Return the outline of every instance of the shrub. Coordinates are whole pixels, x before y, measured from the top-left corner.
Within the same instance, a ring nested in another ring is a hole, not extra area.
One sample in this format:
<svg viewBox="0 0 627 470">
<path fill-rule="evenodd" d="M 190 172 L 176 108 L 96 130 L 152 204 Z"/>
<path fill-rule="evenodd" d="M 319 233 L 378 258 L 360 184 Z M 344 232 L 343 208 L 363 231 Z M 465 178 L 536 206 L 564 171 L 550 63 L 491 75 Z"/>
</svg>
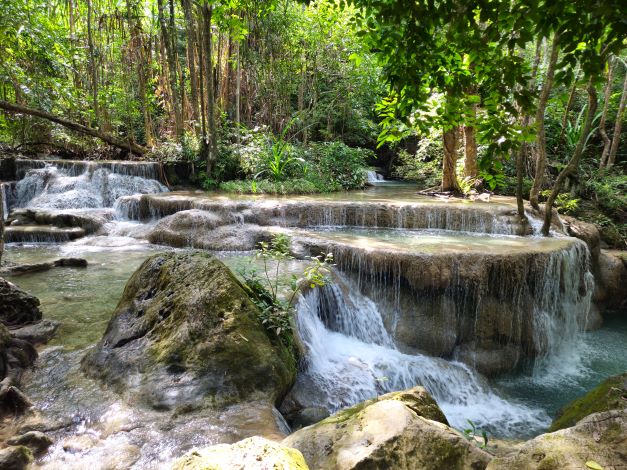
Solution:
<svg viewBox="0 0 627 470">
<path fill-rule="evenodd" d="M 345 190 L 361 188 L 365 185 L 365 171 L 367 159 L 374 157 L 374 153 L 370 150 L 359 148 L 351 148 L 341 142 L 326 142 L 312 144 L 309 149 L 310 158 L 307 160 L 310 164 L 309 172 L 317 171 L 320 179 L 324 180 L 332 187 L 340 187 Z"/>
<path fill-rule="evenodd" d="M 220 189 L 226 192 L 238 194 L 264 194 L 277 195 L 300 194 L 312 194 L 322 192 L 326 192 L 324 189 L 317 186 L 312 182 L 306 179 L 288 179 L 280 182 L 267 180 L 241 180 L 224 182 L 219 185 Z"/>
</svg>

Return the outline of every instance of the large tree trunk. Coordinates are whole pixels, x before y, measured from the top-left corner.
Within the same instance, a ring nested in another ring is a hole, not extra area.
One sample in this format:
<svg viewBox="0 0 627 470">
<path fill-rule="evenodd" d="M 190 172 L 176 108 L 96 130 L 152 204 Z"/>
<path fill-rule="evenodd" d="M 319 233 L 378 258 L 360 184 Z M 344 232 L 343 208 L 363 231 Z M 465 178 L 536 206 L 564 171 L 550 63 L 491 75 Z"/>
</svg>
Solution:
<svg viewBox="0 0 627 470">
<path fill-rule="evenodd" d="M 542 229 L 543 235 L 548 236 L 551 224 L 552 216 L 552 210 L 553 204 L 559 193 L 565 179 L 577 171 L 581 157 L 585 148 L 586 141 L 591 129 L 597 106 L 597 94 L 592 79 L 591 79 L 588 85 L 588 108 L 584 125 L 582 132 L 572 157 L 568 164 L 563 169 L 559 174 L 553 188 L 545 205 L 544 223 Z"/>
<path fill-rule="evenodd" d="M 454 127 L 443 132 L 443 140 L 444 154 L 442 180 L 442 191 L 460 192 L 460 190 L 456 176 L 457 148 L 457 128 Z"/>
<path fill-rule="evenodd" d="M 235 107 L 236 105 L 235 116 L 237 131 L 237 142 L 239 145 L 241 141 L 240 130 L 240 125 L 241 121 L 240 112 L 241 81 L 241 56 L 240 45 L 241 41 L 239 37 L 236 43 L 237 53 L 236 76 Z"/>
<path fill-rule="evenodd" d="M 533 208 L 539 208 L 539 196 L 544 180 L 544 176 L 546 169 L 546 141 L 544 117 L 550 93 L 553 85 L 555 69 L 558 57 L 559 49 L 559 33 L 555 33 L 551 48 L 551 52 L 547 68 L 547 74 L 544 82 L 539 100 L 535 118 L 537 125 L 536 152 L 536 159 L 535 176 L 532 188 L 530 194 L 530 202 Z"/>
<path fill-rule="evenodd" d="M 181 0 L 181 4 L 184 12 L 186 26 L 187 44 L 187 57 L 190 76 L 191 100 L 192 118 L 194 122 L 194 126 L 197 130 L 200 124 L 199 115 L 199 97 L 198 76 L 196 68 L 196 60 L 198 47 L 197 38 L 191 4 L 191 0 Z"/>
<path fill-rule="evenodd" d="M 71 130 L 97 138 L 111 145 L 138 155 L 144 155 L 147 150 L 143 147 L 133 143 L 112 136 L 100 131 L 62 118 L 41 110 L 35 109 L 20 105 L 15 104 L 0 100 L 0 109 L 16 114 L 25 114 L 45 119 L 61 125 Z"/>
<path fill-rule="evenodd" d="M 627 101 L 627 72 L 624 80 L 624 84 L 619 106 L 615 122 L 614 133 L 613 132 L 612 142 L 609 153 L 607 161 L 607 167 L 609 168 L 614 165 L 617 152 L 621 137 L 621 133 L 622 123 L 624 113 Z"/>
<path fill-rule="evenodd" d="M 611 145 L 611 140 L 607 134 L 606 127 L 607 113 L 609 109 L 609 105 L 611 96 L 613 73 L 615 64 L 610 61 L 608 64 L 608 71 L 606 84 L 604 92 L 604 104 L 602 113 L 599 124 L 599 134 L 603 142 L 603 149 L 600 161 L 600 168 L 605 168 Z"/>
</svg>

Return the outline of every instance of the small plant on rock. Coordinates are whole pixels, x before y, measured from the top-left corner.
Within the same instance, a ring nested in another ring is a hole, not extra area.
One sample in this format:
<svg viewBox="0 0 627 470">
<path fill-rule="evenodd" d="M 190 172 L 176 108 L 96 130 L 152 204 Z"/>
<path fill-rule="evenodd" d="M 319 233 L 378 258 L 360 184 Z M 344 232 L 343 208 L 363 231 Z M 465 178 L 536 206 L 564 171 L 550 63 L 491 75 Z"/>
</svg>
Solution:
<svg viewBox="0 0 627 470">
<path fill-rule="evenodd" d="M 244 268 L 239 270 L 251 298 L 260 310 L 260 319 L 265 328 L 275 334 L 288 345 L 292 342 L 294 307 L 293 303 L 297 296 L 303 289 L 321 287 L 328 283 L 328 274 L 333 262 L 333 255 L 329 253 L 314 257 L 309 257 L 309 262 L 300 276 L 293 274 L 287 282 L 281 275 L 286 263 L 295 258 L 290 253 L 291 240 L 289 236 L 282 234 L 275 234 L 269 242 L 262 242 L 254 257 L 262 262 L 263 268 L 261 273 L 256 267 Z"/>
</svg>

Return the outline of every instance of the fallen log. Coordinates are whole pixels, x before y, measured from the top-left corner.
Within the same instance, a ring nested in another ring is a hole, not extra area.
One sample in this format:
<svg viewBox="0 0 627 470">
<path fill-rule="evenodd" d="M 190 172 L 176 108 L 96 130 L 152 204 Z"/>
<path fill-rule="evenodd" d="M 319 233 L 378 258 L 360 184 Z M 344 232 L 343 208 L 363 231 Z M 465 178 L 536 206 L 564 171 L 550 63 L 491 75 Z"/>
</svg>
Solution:
<svg viewBox="0 0 627 470">
<path fill-rule="evenodd" d="M 128 141 L 123 140 L 100 131 L 96 129 L 73 122 L 45 111 L 28 107 L 21 105 L 0 100 L 0 109 L 15 114 L 25 114 L 45 119 L 63 126 L 71 130 L 97 138 L 111 145 L 138 155 L 143 155 L 147 152 L 146 148 Z"/>
</svg>

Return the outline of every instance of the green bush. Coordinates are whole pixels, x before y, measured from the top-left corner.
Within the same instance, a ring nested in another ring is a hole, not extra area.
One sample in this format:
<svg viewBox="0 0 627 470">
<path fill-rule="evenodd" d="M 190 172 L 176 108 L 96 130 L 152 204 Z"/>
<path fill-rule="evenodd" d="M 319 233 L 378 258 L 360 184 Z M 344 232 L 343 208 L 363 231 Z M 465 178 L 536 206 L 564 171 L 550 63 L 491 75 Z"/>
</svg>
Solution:
<svg viewBox="0 0 627 470">
<path fill-rule="evenodd" d="M 300 194 L 311 194 L 323 192 L 328 192 L 317 186 L 312 182 L 306 179 L 301 178 L 299 179 L 288 179 L 280 182 L 267 180 L 240 180 L 224 182 L 219 185 L 219 189 L 229 193 L 240 194 L 264 194 L 277 195 Z"/>
<path fill-rule="evenodd" d="M 339 187 L 346 190 L 362 188 L 365 184 L 365 171 L 367 159 L 374 157 L 374 153 L 370 150 L 359 148 L 352 148 L 340 142 L 313 143 L 308 150 L 309 156 L 307 160 L 309 164 L 309 168 L 306 172 L 318 172 L 319 179 L 323 180 L 332 187 Z"/>
<path fill-rule="evenodd" d="M 401 150 L 398 154 L 395 166 L 392 172 L 393 177 L 415 182 L 426 188 L 437 186 L 441 183 L 443 152 L 441 139 L 435 138 L 423 138 L 419 143 L 415 154 L 411 154 L 405 150 Z"/>
</svg>

